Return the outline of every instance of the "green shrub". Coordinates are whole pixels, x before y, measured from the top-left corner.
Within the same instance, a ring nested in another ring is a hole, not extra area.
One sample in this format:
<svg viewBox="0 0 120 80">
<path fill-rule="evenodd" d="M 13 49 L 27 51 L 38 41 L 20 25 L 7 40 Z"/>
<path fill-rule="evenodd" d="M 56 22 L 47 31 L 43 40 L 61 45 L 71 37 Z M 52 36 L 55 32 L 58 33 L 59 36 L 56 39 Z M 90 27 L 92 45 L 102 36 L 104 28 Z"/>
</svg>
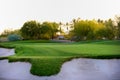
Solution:
<svg viewBox="0 0 120 80">
<path fill-rule="evenodd" d="M 8 40 L 11 41 L 16 41 L 21 40 L 21 37 L 20 36 L 15 34 L 10 34 L 12 35 L 8 35 Z"/>
</svg>

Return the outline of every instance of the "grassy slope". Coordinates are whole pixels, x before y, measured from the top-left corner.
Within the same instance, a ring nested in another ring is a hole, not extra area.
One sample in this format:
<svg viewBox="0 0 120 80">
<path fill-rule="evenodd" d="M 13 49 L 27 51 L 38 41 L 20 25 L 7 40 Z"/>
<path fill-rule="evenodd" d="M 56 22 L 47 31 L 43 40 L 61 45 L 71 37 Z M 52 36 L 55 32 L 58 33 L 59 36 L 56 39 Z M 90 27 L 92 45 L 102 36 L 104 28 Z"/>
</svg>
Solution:
<svg viewBox="0 0 120 80">
<path fill-rule="evenodd" d="M 73 43 L 55 43 L 48 41 L 22 41 L 18 42 L 14 42 L 0 43 L 2 46 L 3 47 L 15 47 L 16 51 L 16 55 L 8 58 L 12 61 L 18 61 L 16 60 L 23 61 L 28 61 L 32 64 L 31 73 L 37 75 L 49 75 L 58 73 L 62 64 L 66 61 L 76 57 L 96 58 L 120 58 L 120 41 L 92 41 Z"/>
</svg>

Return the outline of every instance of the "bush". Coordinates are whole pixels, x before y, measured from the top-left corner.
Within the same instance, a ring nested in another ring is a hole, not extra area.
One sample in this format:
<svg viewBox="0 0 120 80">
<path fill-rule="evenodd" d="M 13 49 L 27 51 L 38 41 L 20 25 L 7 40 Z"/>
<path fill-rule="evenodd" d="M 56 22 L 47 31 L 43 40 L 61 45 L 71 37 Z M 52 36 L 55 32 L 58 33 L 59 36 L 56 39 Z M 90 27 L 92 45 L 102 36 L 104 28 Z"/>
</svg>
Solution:
<svg viewBox="0 0 120 80">
<path fill-rule="evenodd" d="M 17 41 L 22 39 L 19 35 L 13 34 L 12 34 L 8 36 L 8 40 L 11 41 Z"/>
</svg>

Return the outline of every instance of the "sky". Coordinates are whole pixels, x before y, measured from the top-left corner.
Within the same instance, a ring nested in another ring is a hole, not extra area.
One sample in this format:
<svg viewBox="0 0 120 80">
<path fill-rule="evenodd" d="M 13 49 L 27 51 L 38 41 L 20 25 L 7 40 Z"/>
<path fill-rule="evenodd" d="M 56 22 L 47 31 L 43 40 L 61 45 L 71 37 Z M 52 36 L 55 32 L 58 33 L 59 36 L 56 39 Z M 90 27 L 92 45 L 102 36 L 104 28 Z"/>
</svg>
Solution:
<svg viewBox="0 0 120 80">
<path fill-rule="evenodd" d="M 71 20 L 75 18 L 88 19 L 97 19 L 99 18 L 105 20 L 105 19 L 114 18 L 115 15 L 119 15 L 120 13 L 120 0 L 0 0 L 0 33 L 4 31 L 6 29 L 17 29 L 21 28 L 23 24 L 27 21 L 31 20 L 35 20 L 40 22 L 47 21 L 64 22 L 64 23 L 67 22 L 73 21 Z"/>
</svg>

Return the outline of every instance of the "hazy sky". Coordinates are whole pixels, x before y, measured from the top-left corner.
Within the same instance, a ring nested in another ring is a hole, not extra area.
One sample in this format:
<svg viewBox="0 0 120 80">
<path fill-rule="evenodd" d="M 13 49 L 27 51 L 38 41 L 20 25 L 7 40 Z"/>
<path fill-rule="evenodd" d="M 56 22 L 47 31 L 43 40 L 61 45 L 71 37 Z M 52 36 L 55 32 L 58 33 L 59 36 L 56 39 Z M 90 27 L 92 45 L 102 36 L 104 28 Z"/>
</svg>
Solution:
<svg viewBox="0 0 120 80">
<path fill-rule="evenodd" d="M 73 18 L 77 18 L 80 17 L 82 19 L 99 19 L 97 18 L 104 19 L 113 18 L 116 14 L 120 14 L 120 0 L 0 0 L 0 32 L 1 32 L 5 29 L 11 28 L 16 29 L 21 27 L 24 23 L 25 22 L 29 20 L 36 20 L 40 22 L 45 21 L 54 21 L 58 22 L 59 21 L 64 22 L 68 22 L 72 20 Z"/>
</svg>

